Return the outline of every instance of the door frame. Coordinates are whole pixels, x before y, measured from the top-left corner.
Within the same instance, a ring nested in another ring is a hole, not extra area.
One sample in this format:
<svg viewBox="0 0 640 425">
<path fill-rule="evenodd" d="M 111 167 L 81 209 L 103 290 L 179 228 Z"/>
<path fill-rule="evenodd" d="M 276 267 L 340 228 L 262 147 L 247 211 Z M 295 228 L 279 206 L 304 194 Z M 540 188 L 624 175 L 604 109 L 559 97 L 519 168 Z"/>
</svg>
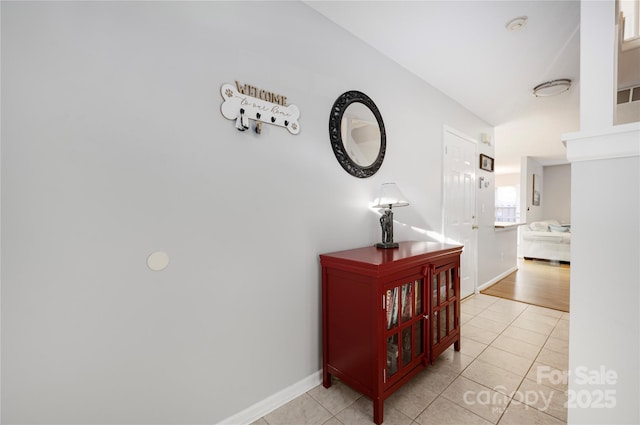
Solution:
<svg viewBox="0 0 640 425">
<path fill-rule="evenodd" d="M 442 136 L 441 179 L 441 191 L 442 195 L 441 202 L 441 231 L 443 242 L 447 243 L 448 236 L 446 232 L 445 219 L 446 215 L 445 204 L 446 206 L 445 178 L 447 170 L 445 170 L 446 142 L 446 133 L 448 132 L 469 142 L 474 146 L 474 158 L 478 158 L 478 151 L 479 141 L 452 127 L 444 124 Z M 477 232 L 473 242 L 471 257 L 470 258 L 473 270 L 473 290 L 472 294 L 479 294 L 478 283 L 478 242 L 479 232 Z M 474 193 L 473 205 L 474 225 L 478 226 L 477 190 L 476 182 L 477 166 L 473 163 L 474 172 L 472 180 L 475 188 Z"/>
</svg>

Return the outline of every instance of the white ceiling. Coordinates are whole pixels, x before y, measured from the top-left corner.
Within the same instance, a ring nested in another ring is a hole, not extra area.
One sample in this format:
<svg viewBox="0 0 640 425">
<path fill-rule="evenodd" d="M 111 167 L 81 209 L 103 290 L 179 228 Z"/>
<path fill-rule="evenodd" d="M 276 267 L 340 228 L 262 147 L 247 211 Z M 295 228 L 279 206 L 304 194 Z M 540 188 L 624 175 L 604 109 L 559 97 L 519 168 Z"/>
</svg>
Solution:
<svg viewBox="0 0 640 425">
<path fill-rule="evenodd" d="M 537 157 L 543 165 L 565 163 L 565 149 L 561 142 L 560 134 L 578 130 L 579 40 L 580 4 L 578 0 L 566 1 L 474 1 L 305 1 L 314 9 L 458 102 L 496 128 L 495 141 L 496 173 L 519 172 L 521 156 Z M 575 83 L 569 92 L 550 98 L 535 98 L 530 90 L 539 83 L 557 78 L 569 78 Z M 505 28 L 508 21 L 521 16 L 528 17 L 526 26 L 519 31 L 510 32 Z"/>
</svg>

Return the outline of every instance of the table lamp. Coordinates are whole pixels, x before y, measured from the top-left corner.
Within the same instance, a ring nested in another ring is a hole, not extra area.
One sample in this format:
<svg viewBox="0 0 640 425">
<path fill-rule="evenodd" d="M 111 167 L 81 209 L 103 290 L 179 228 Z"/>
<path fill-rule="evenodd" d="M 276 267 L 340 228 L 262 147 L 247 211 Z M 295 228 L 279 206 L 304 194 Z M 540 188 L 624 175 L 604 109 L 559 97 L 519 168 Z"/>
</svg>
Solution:
<svg viewBox="0 0 640 425">
<path fill-rule="evenodd" d="M 409 203 L 404 195 L 400 191 L 395 183 L 383 183 L 378 197 L 373 208 L 385 208 L 380 218 L 380 222 L 382 231 L 382 242 L 376 244 L 376 247 L 385 249 L 398 247 L 398 243 L 393 242 L 393 216 L 392 207 L 399 207 L 408 206 Z"/>
</svg>

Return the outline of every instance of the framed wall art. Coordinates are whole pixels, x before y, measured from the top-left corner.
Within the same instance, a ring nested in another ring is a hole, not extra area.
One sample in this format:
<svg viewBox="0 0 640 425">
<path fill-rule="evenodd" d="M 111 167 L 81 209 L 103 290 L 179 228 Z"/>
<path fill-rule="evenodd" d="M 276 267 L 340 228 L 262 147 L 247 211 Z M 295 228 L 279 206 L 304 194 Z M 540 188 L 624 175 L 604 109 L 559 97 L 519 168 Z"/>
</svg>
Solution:
<svg viewBox="0 0 640 425">
<path fill-rule="evenodd" d="M 532 182 L 533 180 L 532 189 L 532 205 L 535 206 L 540 206 L 541 191 L 540 190 L 540 180 L 536 174 L 533 174 Z"/>
<path fill-rule="evenodd" d="M 494 170 L 494 159 L 486 155 L 482 154 L 480 154 L 480 169 L 491 172 L 495 171 Z"/>
</svg>

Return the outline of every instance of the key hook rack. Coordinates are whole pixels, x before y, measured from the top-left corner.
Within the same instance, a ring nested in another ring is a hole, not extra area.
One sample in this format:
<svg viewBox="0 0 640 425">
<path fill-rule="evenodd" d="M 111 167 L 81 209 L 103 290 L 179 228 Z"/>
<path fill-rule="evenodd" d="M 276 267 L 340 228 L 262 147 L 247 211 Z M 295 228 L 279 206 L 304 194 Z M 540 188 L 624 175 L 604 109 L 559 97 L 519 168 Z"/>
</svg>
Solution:
<svg viewBox="0 0 640 425">
<path fill-rule="evenodd" d="M 256 121 L 255 131 L 260 135 L 261 129 L 261 124 L 263 123 L 285 127 L 291 134 L 298 134 L 300 130 L 300 126 L 298 121 L 300 114 L 299 109 L 294 105 L 281 105 L 241 93 L 237 88 L 230 84 L 223 84 L 221 88 L 221 94 L 224 100 L 221 106 L 222 115 L 227 119 L 236 121 L 236 128 L 241 131 L 249 130 L 250 126 L 250 120 Z"/>
</svg>

